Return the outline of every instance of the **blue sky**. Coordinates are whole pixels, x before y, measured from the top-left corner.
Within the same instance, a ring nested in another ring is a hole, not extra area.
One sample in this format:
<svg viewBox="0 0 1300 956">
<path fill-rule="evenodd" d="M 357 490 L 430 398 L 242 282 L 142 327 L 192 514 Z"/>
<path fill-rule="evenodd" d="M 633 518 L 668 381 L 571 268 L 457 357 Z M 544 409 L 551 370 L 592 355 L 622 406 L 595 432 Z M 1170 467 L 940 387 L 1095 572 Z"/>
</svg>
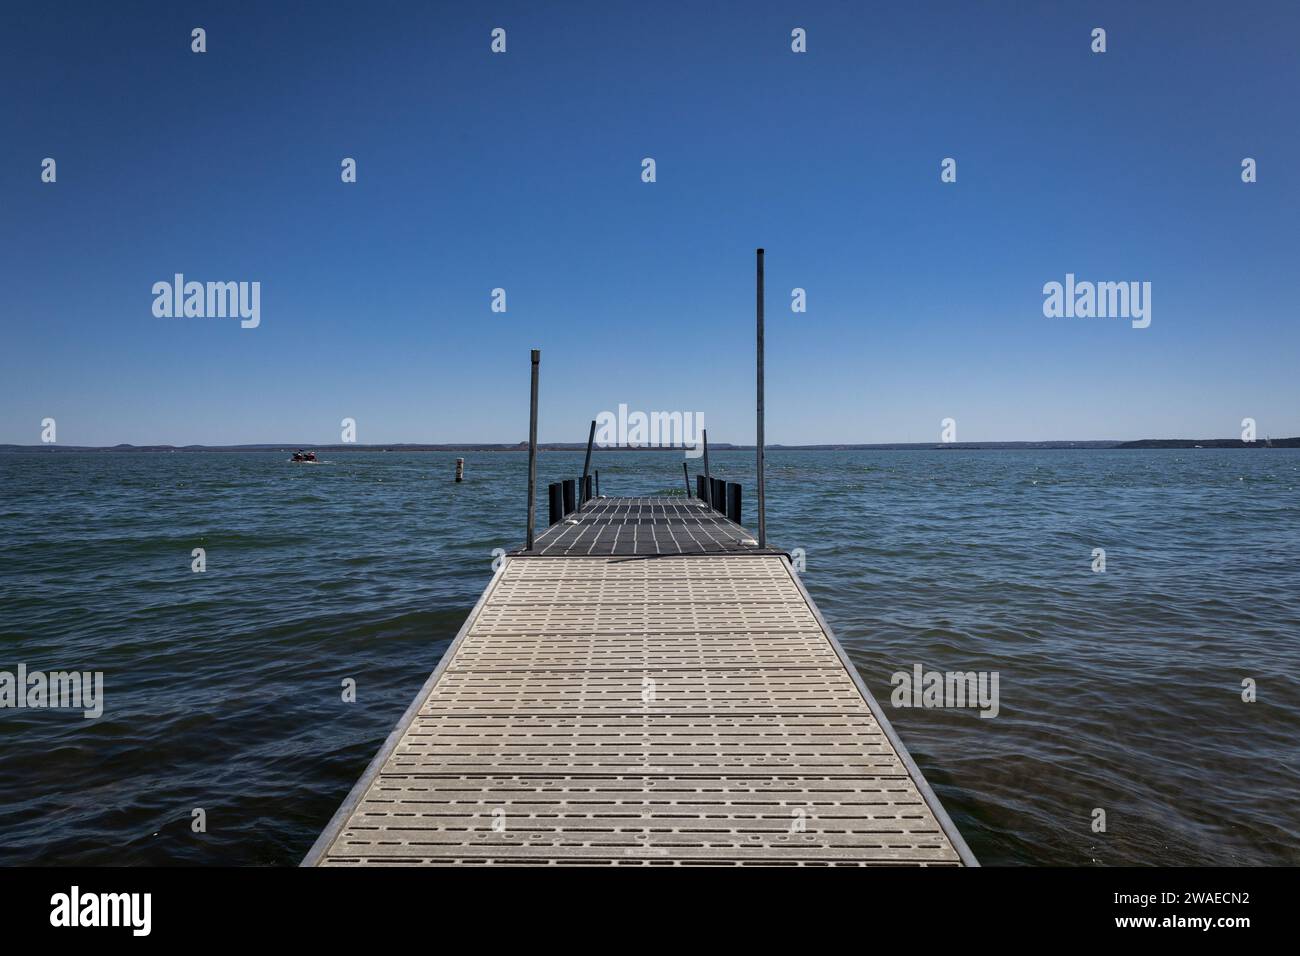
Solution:
<svg viewBox="0 0 1300 956">
<path fill-rule="evenodd" d="M 0 371 L 0 442 L 38 443 L 42 417 L 56 417 L 60 444 L 338 442 L 341 418 L 356 418 L 359 442 L 523 441 L 527 432 L 528 348 L 542 348 L 542 441 L 580 441 L 596 412 L 617 407 L 702 412 L 713 441 L 753 441 L 753 248 L 768 249 L 768 441 L 775 443 L 937 441 L 942 418 L 956 418 L 959 441 L 1234 436 L 1246 415 L 1270 436 L 1300 435 L 1296 274 L 1300 6 L 1293 3 L 541 4 L 52 3 L 6 7 L 0 27 L 0 262 L 4 262 Z M 1152 323 L 1043 317 L 1042 285 L 1070 272 L 1082 279 L 1152 282 Z M 179 271 L 189 279 L 261 282 L 261 327 L 245 330 L 233 319 L 154 317 L 151 286 Z M 808 54 L 790 52 L 790 29 L 807 29 Z M 808 313 L 790 312 L 791 288 L 807 288 Z M 192 27 L 207 29 L 208 53 L 190 53 Z M 507 54 L 489 52 L 490 30 L 507 29 Z M 358 160 L 358 183 L 340 182 L 342 157 Z M 508 313 L 489 311 L 492 288 L 507 289 Z M 1240 161 L 1258 160 L 1259 182 L 1241 183 Z M 1090 30 L 1107 29 L 1108 52 L 1090 52 Z M 957 183 L 940 183 L 942 158 L 957 159 Z M 58 183 L 40 183 L 40 163 L 57 159 Z M 657 183 L 640 181 L 645 156 L 657 160 Z"/>
</svg>

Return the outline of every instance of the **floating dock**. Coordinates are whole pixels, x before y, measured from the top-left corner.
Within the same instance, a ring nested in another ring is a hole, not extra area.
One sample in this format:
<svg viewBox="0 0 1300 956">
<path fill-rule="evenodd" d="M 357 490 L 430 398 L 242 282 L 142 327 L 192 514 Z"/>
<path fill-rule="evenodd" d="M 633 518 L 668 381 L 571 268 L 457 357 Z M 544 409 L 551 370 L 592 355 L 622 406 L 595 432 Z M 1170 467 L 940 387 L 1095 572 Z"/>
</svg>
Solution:
<svg viewBox="0 0 1300 956">
<path fill-rule="evenodd" d="M 781 551 L 757 548 L 749 532 L 694 497 L 595 498 L 536 537 L 532 548 L 507 555 L 440 663 L 304 860 L 304 865 L 975 865 L 974 858 Z"/>
</svg>

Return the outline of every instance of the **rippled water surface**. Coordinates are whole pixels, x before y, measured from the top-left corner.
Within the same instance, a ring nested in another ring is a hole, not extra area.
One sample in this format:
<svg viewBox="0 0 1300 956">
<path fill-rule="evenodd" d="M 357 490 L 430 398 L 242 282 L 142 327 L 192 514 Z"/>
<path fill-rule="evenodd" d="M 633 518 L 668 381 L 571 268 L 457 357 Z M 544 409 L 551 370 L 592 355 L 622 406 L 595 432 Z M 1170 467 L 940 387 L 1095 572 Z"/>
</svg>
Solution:
<svg viewBox="0 0 1300 956">
<path fill-rule="evenodd" d="M 768 536 L 774 545 L 807 551 L 807 585 L 975 852 L 984 864 L 1300 863 L 1300 451 L 1104 451 L 770 452 Z M 339 453 L 320 466 L 292 466 L 278 453 L 0 454 L 0 669 L 104 671 L 105 716 L 93 721 L 68 712 L 0 709 L 0 863 L 296 864 L 442 655 L 490 576 L 493 548 L 515 546 L 524 535 L 526 456 L 516 453 L 466 454 L 467 482 L 452 483 L 454 454 Z M 928 669 L 999 672 L 1000 714 L 983 720 L 974 709 L 890 709 L 891 674 L 919 663 Z M 680 454 L 597 453 L 604 494 L 681 493 Z M 711 453 L 714 472 L 746 484 L 747 524 L 753 505 L 753 453 Z M 541 483 L 581 471 L 580 453 L 542 454 Z M 191 572 L 191 550 L 206 549 L 207 572 Z M 341 701 L 343 679 L 356 679 L 358 702 Z M 1258 702 L 1242 702 L 1242 680 L 1257 681 Z M 193 809 L 206 811 L 207 833 L 191 832 Z M 1094 808 L 1106 810 L 1106 833 L 1091 831 Z M 1091 570 L 1096 547 L 1106 549 L 1106 573 Z"/>
</svg>

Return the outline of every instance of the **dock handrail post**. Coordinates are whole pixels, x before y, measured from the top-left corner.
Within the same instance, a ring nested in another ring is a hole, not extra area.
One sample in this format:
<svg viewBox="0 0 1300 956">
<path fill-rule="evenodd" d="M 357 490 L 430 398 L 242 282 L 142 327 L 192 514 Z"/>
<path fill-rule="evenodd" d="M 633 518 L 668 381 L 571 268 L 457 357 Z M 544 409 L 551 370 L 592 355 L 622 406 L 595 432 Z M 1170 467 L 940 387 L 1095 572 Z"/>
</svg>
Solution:
<svg viewBox="0 0 1300 956">
<path fill-rule="evenodd" d="M 766 548 L 765 510 L 764 453 L 764 258 L 764 248 L 757 248 L 757 284 L 756 288 L 757 312 L 757 465 L 758 548 Z"/>
<path fill-rule="evenodd" d="M 683 460 L 682 464 L 683 466 L 683 473 L 686 490 L 686 495 L 689 500 L 692 496 L 687 463 Z"/>
<path fill-rule="evenodd" d="M 589 499 L 588 486 L 593 443 L 597 422 L 593 419 L 590 424 L 589 436 L 586 451 L 582 480 L 579 492 L 579 508 Z"/>
<path fill-rule="evenodd" d="M 708 506 L 712 507 L 712 488 L 709 464 L 708 450 L 707 429 L 703 429 L 702 434 L 703 456 L 703 463 L 705 479 L 705 486 L 706 496 L 705 501 Z"/>
<path fill-rule="evenodd" d="M 536 484 L 537 431 L 538 411 L 538 381 L 540 357 L 540 349 L 532 349 L 531 354 L 531 385 L 529 441 L 528 488 L 528 505 L 526 550 L 532 551 L 534 545 L 534 539 L 536 515 L 536 502 L 535 498 Z"/>
</svg>

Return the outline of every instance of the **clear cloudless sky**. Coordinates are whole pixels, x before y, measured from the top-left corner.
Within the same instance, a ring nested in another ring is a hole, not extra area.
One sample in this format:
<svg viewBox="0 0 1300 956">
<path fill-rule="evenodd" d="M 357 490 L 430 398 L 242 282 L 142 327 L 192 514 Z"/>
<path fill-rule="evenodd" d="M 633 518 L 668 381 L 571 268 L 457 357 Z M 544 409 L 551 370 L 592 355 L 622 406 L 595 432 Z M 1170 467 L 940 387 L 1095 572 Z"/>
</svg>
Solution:
<svg viewBox="0 0 1300 956">
<path fill-rule="evenodd" d="M 338 442 L 342 417 L 356 418 L 358 442 L 519 442 L 527 437 L 529 348 L 542 348 L 540 439 L 581 442 L 595 413 L 618 408 L 703 413 L 713 441 L 754 441 L 754 248 L 767 248 L 767 441 L 774 443 L 938 441 L 942 418 L 956 418 L 958 441 L 1238 436 L 1242 417 L 1256 418 L 1260 436 L 1300 435 L 1297 236 L 1300 229 L 1300 5 L 1294 2 L 562 3 L 73 3 L 4 4 L 0 26 L 0 442 L 39 444 L 42 418 L 56 418 L 59 444 Z M 1042 285 L 1070 272 L 1085 280 L 1152 282 L 1152 326 L 1134 330 L 1126 319 L 1044 318 Z M 196 281 L 261 281 L 261 328 L 245 330 L 233 319 L 154 317 L 151 286 L 179 272 Z M 489 52 L 492 28 L 507 30 L 508 53 Z M 489 311 L 492 288 L 507 289 L 508 313 Z M 357 159 L 358 183 L 340 182 L 342 158 Z M 42 158 L 57 159 L 57 184 L 40 182 Z M 790 52 L 792 28 L 806 28 L 808 53 Z M 1242 158 L 1258 160 L 1258 183 L 1241 182 Z M 957 159 L 957 183 L 940 183 L 943 158 Z M 193 27 L 206 28 L 208 52 L 190 52 Z M 1091 30 L 1106 28 L 1108 52 L 1091 53 Z M 807 313 L 790 311 L 792 288 L 807 289 Z M 657 160 L 657 183 L 641 182 L 642 158 Z"/>
</svg>

